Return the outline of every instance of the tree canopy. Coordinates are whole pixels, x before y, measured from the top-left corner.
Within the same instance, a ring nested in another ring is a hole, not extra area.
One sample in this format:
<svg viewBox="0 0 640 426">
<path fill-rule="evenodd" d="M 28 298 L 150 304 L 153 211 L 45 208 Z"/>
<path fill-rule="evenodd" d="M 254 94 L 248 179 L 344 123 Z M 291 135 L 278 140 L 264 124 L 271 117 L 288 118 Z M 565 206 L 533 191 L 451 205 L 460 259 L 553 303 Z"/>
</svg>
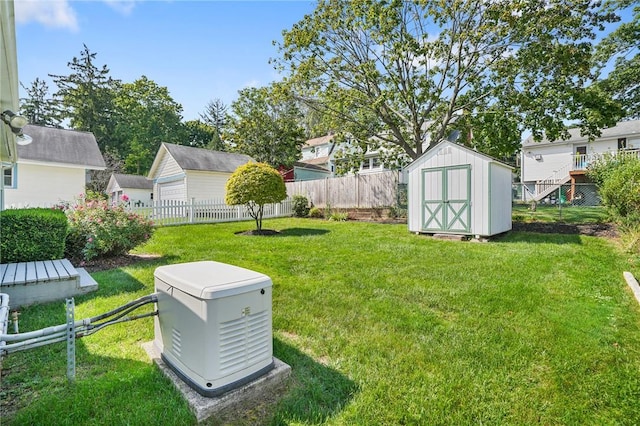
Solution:
<svg viewBox="0 0 640 426">
<path fill-rule="evenodd" d="M 613 60 L 614 68 L 599 85 L 623 105 L 626 118 L 640 119 L 640 3 L 636 0 L 613 0 L 608 3 L 607 7 L 612 11 L 629 8 L 632 16 L 628 22 L 623 22 L 598 45 L 597 57 L 602 69 Z"/>
<path fill-rule="evenodd" d="M 167 88 L 159 85 L 144 75 L 132 83 L 120 84 L 118 88 L 114 93 L 114 109 L 118 115 L 114 131 L 114 137 L 121 142 L 120 155 L 125 159 L 125 170 L 130 173 L 143 174 L 149 170 L 161 142 L 185 144 L 187 135 L 182 120 L 182 106 L 173 100 Z"/>
<path fill-rule="evenodd" d="M 456 129 L 464 135 L 480 136 L 464 141 L 503 156 L 513 153 L 519 148 L 522 130 L 529 129 L 536 139 L 566 137 L 565 121 L 577 121 L 588 135 L 597 135 L 598 128 L 615 123 L 619 111 L 603 91 L 589 87 L 592 81 L 592 42 L 605 23 L 616 20 L 613 14 L 600 10 L 595 2 L 577 1 L 499 1 L 465 0 L 441 1 L 407 0 L 320 0 L 315 11 L 286 31 L 280 47 L 281 57 L 274 62 L 281 70 L 289 72 L 288 82 L 300 97 L 332 118 L 336 130 L 344 132 L 370 149 L 397 150 L 410 159 L 418 158 L 429 145 L 442 139 Z"/>
<path fill-rule="evenodd" d="M 27 96 L 21 99 L 21 104 L 20 108 L 21 114 L 27 118 L 30 124 L 54 127 L 59 127 L 61 122 L 61 118 L 60 101 L 52 97 L 49 97 L 49 88 L 46 82 L 37 77 L 28 88 L 21 84 L 25 91 Z"/>
<path fill-rule="evenodd" d="M 232 103 L 232 109 L 227 126 L 227 131 L 224 136 L 225 141 L 230 144 L 232 150 L 251 156 L 258 161 L 267 163 L 274 167 L 284 166 L 291 167 L 301 154 L 301 147 L 305 139 L 305 133 L 300 124 L 301 114 L 294 99 L 278 85 L 273 85 L 268 87 L 254 88 L 247 88 L 239 91 L 238 99 Z"/>
<path fill-rule="evenodd" d="M 79 57 L 74 57 L 68 65 L 72 72 L 68 75 L 50 75 L 58 88 L 55 96 L 60 99 L 64 117 L 69 119 L 71 128 L 78 130 L 88 131 L 93 133 L 99 145 L 101 152 L 105 153 L 107 147 L 114 146 L 113 132 L 116 121 L 114 115 L 113 92 L 120 82 L 110 77 L 110 72 L 106 65 L 99 67 L 94 64 L 97 54 L 90 51 L 85 44 Z"/>
</svg>

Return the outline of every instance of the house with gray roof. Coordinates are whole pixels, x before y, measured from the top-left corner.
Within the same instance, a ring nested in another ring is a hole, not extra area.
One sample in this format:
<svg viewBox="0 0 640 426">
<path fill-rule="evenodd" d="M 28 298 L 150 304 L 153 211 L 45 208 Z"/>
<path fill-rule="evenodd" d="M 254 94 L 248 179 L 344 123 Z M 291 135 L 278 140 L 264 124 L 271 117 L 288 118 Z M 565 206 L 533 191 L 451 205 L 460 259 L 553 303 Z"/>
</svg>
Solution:
<svg viewBox="0 0 640 426">
<path fill-rule="evenodd" d="M 17 145 L 18 159 L 12 167 L 3 169 L 4 199 L 6 208 L 35 207 L 47 207 L 64 202 L 70 202 L 85 192 L 89 170 L 104 170 L 106 166 L 94 135 L 87 132 L 32 125 L 28 125 L 22 130 L 34 140 L 29 145 Z"/>
<path fill-rule="evenodd" d="M 112 173 L 106 189 L 107 194 L 111 203 L 116 204 L 120 202 L 125 202 L 130 205 L 137 207 L 150 206 L 153 199 L 153 182 L 145 176 L 134 175 L 126 174 Z"/>
<path fill-rule="evenodd" d="M 153 182 L 154 200 L 161 202 L 169 200 L 185 201 L 196 200 L 223 200 L 225 195 L 225 185 L 232 173 L 240 166 L 254 160 L 247 155 L 215 151 L 206 149 L 166 143 L 162 143 L 157 153 L 147 177 Z"/>
<path fill-rule="evenodd" d="M 571 201 L 573 190 L 576 184 L 587 182 L 586 172 L 588 165 L 600 156 L 607 153 L 615 155 L 631 155 L 640 156 L 640 120 L 621 121 L 612 127 L 601 129 L 601 135 L 590 141 L 586 136 L 582 136 L 579 128 L 569 129 L 569 138 L 565 140 L 549 140 L 545 138 L 538 143 L 530 136 L 523 141 L 520 156 L 520 177 L 525 189 L 522 196 L 524 200 L 544 201 L 562 184 L 571 184 L 571 189 L 566 200 Z"/>
</svg>

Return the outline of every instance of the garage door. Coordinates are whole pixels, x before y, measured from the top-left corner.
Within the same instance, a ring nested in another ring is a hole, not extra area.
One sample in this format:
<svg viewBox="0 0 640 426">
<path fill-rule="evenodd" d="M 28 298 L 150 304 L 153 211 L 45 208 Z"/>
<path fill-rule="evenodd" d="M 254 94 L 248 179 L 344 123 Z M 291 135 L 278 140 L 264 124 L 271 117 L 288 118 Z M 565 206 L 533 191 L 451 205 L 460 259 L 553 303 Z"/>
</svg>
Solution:
<svg viewBox="0 0 640 426">
<path fill-rule="evenodd" d="M 169 200 L 173 200 L 186 201 L 186 192 L 184 182 L 181 180 L 177 181 L 158 184 L 159 200 L 164 201 Z"/>
</svg>

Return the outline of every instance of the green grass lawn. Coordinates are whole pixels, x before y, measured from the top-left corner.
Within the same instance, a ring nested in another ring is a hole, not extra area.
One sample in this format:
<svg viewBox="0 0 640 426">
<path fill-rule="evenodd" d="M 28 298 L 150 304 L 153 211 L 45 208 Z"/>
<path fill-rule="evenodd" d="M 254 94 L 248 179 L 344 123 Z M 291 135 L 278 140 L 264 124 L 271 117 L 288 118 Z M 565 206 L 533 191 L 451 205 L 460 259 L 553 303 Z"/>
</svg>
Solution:
<svg viewBox="0 0 640 426">
<path fill-rule="evenodd" d="M 160 228 L 139 253 L 156 253 L 163 257 L 135 266 L 92 274 L 101 286 L 97 293 L 76 298 L 76 319 L 97 315 L 153 291 L 153 272 L 158 265 L 203 260 L 217 260 L 262 272 L 273 279 L 274 355 L 293 367 L 289 389 L 277 405 L 236 420 L 235 424 L 334 424 L 338 425 L 455 424 L 640 424 L 640 309 L 621 275 L 626 270 L 639 274 L 637 259 L 621 253 L 612 241 L 588 236 L 512 233 L 489 243 L 442 241 L 409 233 L 405 225 L 294 219 L 266 220 L 265 228 L 281 230 L 281 236 L 262 237 L 234 235 L 253 226 L 251 222 Z M 185 402 L 148 358 L 140 344 L 153 339 L 153 320 L 146 319 L 110 327 L 77 342 L 77 379 L 73 385 L 66 382 L 66 346 L 62 343 L 6 356 L 0 394 L 4 424 L 133 425 L 163 424 L 176 425 L 196 423 Z M 23 309 L 20 316 L 21 332 L 65 322 L 63 302 Z"/>
<path fill-rule="evenodd" d="M 564 205 L 560 206 L 556 205 L 537 205 L 535 211 L 530 210 L 530 204 L 515 204 L 512 209 L 512 214 L 513 220 L 527 222 L 554 222 L 577 223 L 594 223 L 607 222 L 608 218 L 607 213 L 605 208 L 601 206 L 578 206 Z"/>
</svg>

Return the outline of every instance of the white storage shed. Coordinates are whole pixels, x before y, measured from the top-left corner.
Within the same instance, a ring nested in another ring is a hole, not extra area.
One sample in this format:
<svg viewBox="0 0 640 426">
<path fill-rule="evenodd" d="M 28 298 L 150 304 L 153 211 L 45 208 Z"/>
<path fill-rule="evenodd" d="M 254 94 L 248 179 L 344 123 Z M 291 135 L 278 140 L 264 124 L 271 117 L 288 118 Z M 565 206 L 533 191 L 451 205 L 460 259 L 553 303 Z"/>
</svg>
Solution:
<svg viewBox="0 0 640 426">
<path fill-rule="evenodd" d="M 439 233 L 466 235 L 481 237 L 491 236 L 511 230 L 512 226 L 512 167 L 498 161 L 488 156 L 452 142 L 445 140 L 431 148 L 407 167 L 408 183 L 408 231 L 420 233 Z"/>
</svg>

